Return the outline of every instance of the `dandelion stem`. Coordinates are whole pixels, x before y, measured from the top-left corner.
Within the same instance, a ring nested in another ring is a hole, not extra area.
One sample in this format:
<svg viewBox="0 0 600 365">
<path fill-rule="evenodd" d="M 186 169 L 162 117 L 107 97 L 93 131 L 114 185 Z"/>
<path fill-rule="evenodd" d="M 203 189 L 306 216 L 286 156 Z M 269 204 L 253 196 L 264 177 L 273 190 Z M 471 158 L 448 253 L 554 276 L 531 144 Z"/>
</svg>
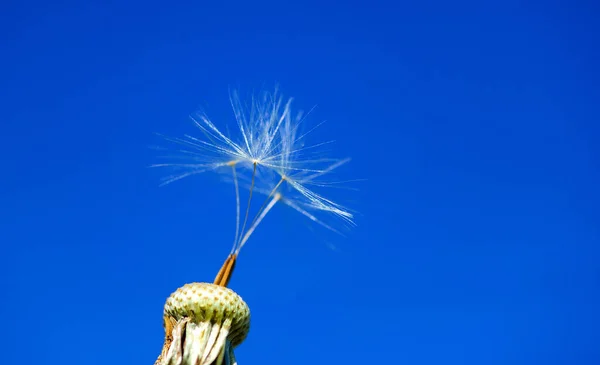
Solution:
<svg viewBox="0 0 600 365">
<path fill-rule="evenodd" d="M 236 247 L 237 243 L 238 242 L 240 233 L 239 234 L 240 224 L 240 200 L 239 187 L 237 178 L 236 167 L 235 163 L 233 163 L 232 166 L 232 171 L 235 188 L 236 198 L 236 227 L 234 243 L 231 251 L 230 254 L 233 253 Z"/>
<path fill-rule="evenodd" d="M 241 232 L 242 236 L 244 233 L 249 214 L 251 201 L 255 180 L 257 164 L 255 161 L 253 164 L 253 168 L 252 179 L 249 194 L 248 202 L 245 216 L 244 221 Z M 238 243 L 238 247 L 235 252 L 239 252 L 240 246 L 242 244 L 240 240 L 240 243 Z"/>
<path fill-rule="evenodd" d="M 227 258 L 223 264 L 216 277 L 213 284 L 219 285 L 225 287 L 227 286 L 230 280 L 234 270 L 237 258 L 237 254 L 230 254 Z"/>
<path fill-rule="evenodd" d="M 244 236 L 240 243 L 236 252 L 237 254 L 241 250 L 247 240 L 266 215 L 273 207 L 278 200 L 280 200 L 281 196 L 278 192 L 275 195 L 256 220 L 250 227 Z"/>
</svg>

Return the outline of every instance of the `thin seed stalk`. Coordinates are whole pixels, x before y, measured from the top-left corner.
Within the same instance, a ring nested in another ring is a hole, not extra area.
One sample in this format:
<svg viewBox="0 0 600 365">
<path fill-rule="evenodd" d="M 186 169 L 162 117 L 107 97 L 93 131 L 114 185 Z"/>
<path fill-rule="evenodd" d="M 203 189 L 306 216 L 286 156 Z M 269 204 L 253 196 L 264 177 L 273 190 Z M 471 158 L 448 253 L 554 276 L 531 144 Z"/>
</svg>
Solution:
<svg viewBox="0 0 600 365">
<path fill-rule="evenodd" d="M 249 194 L 248 202 L 245 216 L 244 221 L 241 232 L 242 236 L 244 233 L 248 218 L 250 209 L 251 202 L 255 180 L 257 164 L 258 163 L 254 162 L 253 167 L 252 179 Z M 236 251 L 237 252 L 239 252 L 239 245 L 241 244 L 241 240 L 239 244 L 238 242 L 238 247 Z"/>
<path fill-rule="evenodd" d="M 240 197 L 239 186 L 237 178 L 236 167 L 235 162 L 231 165 L 232 167 L 232 171 L 235 189 L 236 197 L 236 228 L 234 241 L 230 255 L 235 251 L 239 238 L 240 232 L 239 233 L 240 225 Z"/>
<path fill-rule="evenodd" d="M 256 228 L 264 218 L 268 212 L 272 209 L 275 204 L 281 197 L 279 193 L 276 193 L 269 203 L 265 208 L 261 214 L 259 215 L 254 224 L 253 223 L 244 236 L 236 252 L 238 252 L 241 250 L 245 243 Z"/>
<path fill-rule="evenodd" d="M 267 203 L 276 192 L 279 187 L 283 182 L 285 179 L 285 177 L 282 177 L 278 183 L 276 185 L 271 191 L 259 209 L 256 215 L 252 221 L 251 226 L 255 223 L 258 217 L 259 217 Z M 239 254 L 239 249 L 238 252 Z"/>
</svg>

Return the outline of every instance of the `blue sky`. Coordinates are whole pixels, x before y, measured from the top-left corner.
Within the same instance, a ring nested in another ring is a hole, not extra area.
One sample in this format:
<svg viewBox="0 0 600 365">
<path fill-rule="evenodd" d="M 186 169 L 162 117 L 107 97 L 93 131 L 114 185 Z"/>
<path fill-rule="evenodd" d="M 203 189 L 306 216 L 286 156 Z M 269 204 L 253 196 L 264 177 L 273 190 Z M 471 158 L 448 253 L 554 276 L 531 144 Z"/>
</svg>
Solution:
<svg viewBox="0 0 600 365">
<path fill-rule="evenodd" d="M 245 93 L 277 84 L 302 110 L 317 106 L 307 123 L 327 122 L 314 133 L 315 141 L 335 139 L 334 155 L 354 159 L 339 172 L 347 179 L 362 178 L 357 191 L 333 191 L 331 197 L 357 210 L 357 225 L 344 239 L 322 230 L 291 210 L 276 206 L 245 248 L 230 286 L 246 299 L 253 313 L 251 335 L 236 352 L 240 364 L 372 363 L 409 364 L 598 364 L 599 250 L 598 66 L 598 8 L 592 2 L 498 3 L 427 1 L 417 5 L 392 2 L 170 2 L 9 2 L 2 5 L 0 70 L 2 117 L 0 139 L 0 224 L 3 330 L 0 338 L 6 363 L 117 364 L 152 364 L 162 345 L 162 306 L 169 293 L 187 282 L 212 280 L 229 249 L 234 233 L 233 191 L 215 175 L 200 175 L 160 188 L 159 182 L 166 172 L 147 168 L 159 155 L 150 147 L 162 143 L 156 132 L 175 136 L 197 132 L 187 117 L 202 106 L 219 126 L 232 122 L 227 90 L 238 87 Z"/>
</svg>

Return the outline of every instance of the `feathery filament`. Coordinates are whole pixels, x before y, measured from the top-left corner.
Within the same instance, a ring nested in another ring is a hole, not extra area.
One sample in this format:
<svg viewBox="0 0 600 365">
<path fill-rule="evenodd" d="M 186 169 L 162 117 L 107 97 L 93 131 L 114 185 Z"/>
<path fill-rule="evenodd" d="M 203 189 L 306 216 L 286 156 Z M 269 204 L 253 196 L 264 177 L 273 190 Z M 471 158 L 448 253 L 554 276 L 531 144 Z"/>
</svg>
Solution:
<svg viewBox="0 0 600 365">
<path fill-rule="evenodd" d="M 286 101 L 276 93 L 264 93 L 261 98 L 252 98 L 251 107 L 244 106 L 237 93 L 231 95 L 230 100 L 239 133 L 237 137 L 228 136 L 221 132 L 211 120 L 204 114 L 192 117 L 193 122 L 203 133 L 206 138 L 202 139 L 187 135 L 183 138 L 166 138 L 170 141 L 182 146 L 180 157 L 189 160 L 184 163 L 173 163 L 155 164 L 154 167 L 170 167 L 182 171 L 166 178 L 163 184 L 168 184 L 189 176 L 210 171 L 219 171 L 225 167 L 231 168 L 231 178 L 234 184 L 236 200 L 236 224 L 234 240 L 230 254 L 235 258 L 270 210 L 279 202 L 285 204 L 311 220 L 333 231 L 338 231 L 318 218 L 314 213 L 323 212 L 337 217 L 347 224 L 353 225 L 353 215 L 349 210 L 316 192 L 311 187 L 331 187 L 331 183 L 319 182 L 320 178 L 348 162 L 350 159 L 333 159 L 320 157 L 317 149 L 332 142 L 304 146 L 304 138 L 319 126 L 299 135 L 299 128 L 304 120 L 299 112 L 294 118 L 291 109 L 292 98 Z M 240 193 L 241 180 L 249 180 L 247 204 L 241 217 Z M 266 198 L 254 216 L 250 217 L 252 201 L 255 193 L 264 194 Z M 285 186 L 289 194 L 281 190 Z"/>
</svg>

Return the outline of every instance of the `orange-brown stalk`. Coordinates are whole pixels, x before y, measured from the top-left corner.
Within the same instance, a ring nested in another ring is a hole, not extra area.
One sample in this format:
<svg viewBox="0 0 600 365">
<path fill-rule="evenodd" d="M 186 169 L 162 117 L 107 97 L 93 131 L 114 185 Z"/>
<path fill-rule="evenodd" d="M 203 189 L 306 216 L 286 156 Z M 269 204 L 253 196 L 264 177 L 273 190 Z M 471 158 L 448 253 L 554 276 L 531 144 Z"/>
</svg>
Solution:
<svg viewBox="0 0 600 365">
<path fill-rule="evenodd" d="M 225 287 L 227 287 L 232 275 L 236 264 L 237 254 L 231 253 L 227 258 L 218 273 L 214 281 L 214 284 Z"/>
</svg>

